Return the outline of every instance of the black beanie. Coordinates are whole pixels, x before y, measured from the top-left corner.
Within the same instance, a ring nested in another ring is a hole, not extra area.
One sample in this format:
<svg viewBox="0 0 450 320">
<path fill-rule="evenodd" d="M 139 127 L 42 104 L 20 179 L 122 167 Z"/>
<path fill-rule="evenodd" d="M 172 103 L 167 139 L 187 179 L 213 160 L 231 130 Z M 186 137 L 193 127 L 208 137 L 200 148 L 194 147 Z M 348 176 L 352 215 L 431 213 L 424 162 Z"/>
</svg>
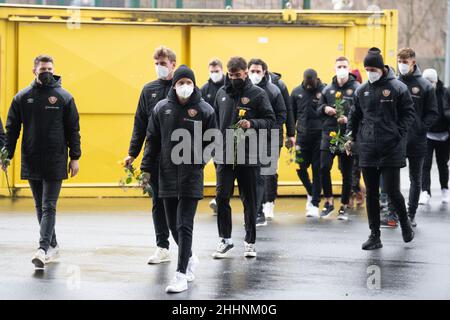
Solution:
<svg viewBox="0 0 450 320">
<path fill-rule="evenodd" d="M 316 71 L 312 69 L 307 69 L 306 71 L 305 69 L 304 76 L 303 74 L 305 80 L 316 80 L 318 77 L 318 75 Z"/>
<path fill-rule="evenodd" d="M 364 67 L 372 67 L 377 68 L 383 70 L 385 66 L 382 55 L 381 54 L 381 50 L 377 48 L 374 47 L 369 50 L 367 55 L 364 60 Z"/>
<path fill-rule="evenodd" d="M 174 76 L 172 81 L 173 85 L 175 85 L 177 81 L 178 81 L 183 78 L 188 78 L 192 80 L 194 84 L 194 87 L 196 84 L 194 72 L 186 65 L 182 65 L 174 72 Z"/>
</svg>

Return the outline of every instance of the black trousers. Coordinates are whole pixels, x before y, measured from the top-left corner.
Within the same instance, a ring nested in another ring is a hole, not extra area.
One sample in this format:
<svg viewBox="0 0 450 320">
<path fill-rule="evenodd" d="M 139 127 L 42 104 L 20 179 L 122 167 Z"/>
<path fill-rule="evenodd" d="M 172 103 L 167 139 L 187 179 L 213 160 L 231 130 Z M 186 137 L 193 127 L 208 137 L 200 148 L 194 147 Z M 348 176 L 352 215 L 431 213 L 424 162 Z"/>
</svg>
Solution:
<svg viewBox="0 0 450 320">
<path fill-rule="evenodd" d="M 300 180 L 304 186 L 309 196 L 312 196 L 312 204 L 317 207 L 319 206 L 322 186 L 321 184 L 320 169 L 320 164 L 321 152 L 320 148 L 321 138 L 321 131 L 319 131 L 318 134 L 307 137 L 303 139 L 299 139 L 296 144 L 300 146 L 302 157 L 304 161 L 299 165 L 299 170 L 297 170 L 297 174 Z M 309 167 L 312 167 L 312 182 L 311 180 L 308 171 Z"/>
<path fill-rule="evenodd" d="M 29 184 L 32 191 L 36 209 L 38 221 L 40 225 L 40 233 L 39 248 L 40 248 L 47 252 L 50 246 L 56 247 L 57 243 L 55 230 L 56 214 L 56 207 L 62 184 L 62 180 L 29 180 Z"/>
<path fill-rule="evenodd" d="M 450 150 L 450 137 L 447 141 L 443 142 L 427 139 L 427 154 L 424 161 L 422 179 L 422 190 L 427 192 L 431 195 L 431 179 L 430 174 L 432 166 L 433 158 L 433 154 L 436 153 L 436 160 L 438 168 L 439 173 L 439 177 L 441 189 L 448 189 L 449 175 L 449 168 L 448 166 Z"/>
<path fill-rule="evenodd" d="M 258 180 L 258 212 L 258 216 L 263 216 L 264 214 L 262 210 L 263 206 L 262 207 L 263 203 L 271 202 L 275 202 L 277 196 L 278 182 L 278 174 L 270 175 L 261 175 L 260 173 Z M 281 151 L 281 147 L 277 153 L 280 154 Z M 263 168 L 264 166 L 260 167 Z M 277 166 L 278 169 L 278 163 Z M 269 165 L 266 166 L 269 167 Z"/>
<path fill-rule="evenodd" d="M 245 240 L 248 243 L 255 243 L 256 237 L 256 223 L 258 186 L 257 186 L 260 173 L 260 167 L 238 166 L 218 164 L 217 169 L 217 183 L 216 196 L 218 215 L 218 229 L 220 238 L 231 238 L 232 230 L 232 212 L 230 204 L 230 200 L 232 196 L 234 188 L 234 182 L 237 178 L 240 197 L 243 203 L 244 210 L 245 230 L 246 231 Z"/>
<path fill-rule="evenodd" d="M 410 181 L 410 185 L 408 205 L 408 213 L 410 217 L 415 217 L 418 208 L 418 204 L 420 196 L 421 191 L 422 179 L 422 173 L 424 161 L 424 157 L 408 157 L 408 162 Z"/>
<path fill-rule="evenodd" d="M 383 179 L 384 189 L 388 196 L 394 208 L 398 215 L 401 224 L 404 225 L 408 219 L 406 207 L 404 198 L 400 190 L 400 168 L 377 168 L 368 167 L 362 168 L 362 172 L 367 191 L 366 198 L 366 203 L 370 230 L 373 234 L 380 235 L 380 178 L 382 174 Z"/>
<path fill-rule="evenodd" d="M 357 155 L 353 155 L 354 160 L 353 164 L 352 173 L 352 191 L 355 193 L 357 193 L 361 191 L 361 186 L 360 182 L 361 178 L 361 169 L 359 166 L 359 160 Z"/>
<path fill-rule="evenodd" d="M 349 156 L 345 154 L 339 154 L 339 168 L 341 172 L 342 176 L 342 190 L 341 203 L 348 206 L 350 198 L 352 185 L 352 177 L 353 157 Z M 321 177 L 323 190 L 325 198 L 329 198 L 333 197 L 332 185 L 331 176 L 331 170 L 333 165 L 333 161 L 336 155 L 331 153 L 330 151 L 321 151 L 321 156 L 320 160 L 321 166 Z"/>
<path fill-rule="evenodd" d="M 164 204 L 162 199 L 158 197 L 159 183 L 159 169 L 155 169 L 151 171 L 150 180 L 150 184 L 152 188 L 153 192 L 152 203 L 152 215 L 155 232 L 157 246 L 161 248 L 169 249 L 169 228 L 167 224 L 165 213 Z"/>
<path fill-rule="evenodd" d="M 186 274 L 187 265 L 192 254 L 192 241 L 194 218 L 196 212 L 199 199 L 187 198 L 181 197 L 183 198 L 165 198 L 163 199 L 167 222 L 174 240 L 178 246 L 178 262 L 177 271 L 181 273 Z"/>
</svg>

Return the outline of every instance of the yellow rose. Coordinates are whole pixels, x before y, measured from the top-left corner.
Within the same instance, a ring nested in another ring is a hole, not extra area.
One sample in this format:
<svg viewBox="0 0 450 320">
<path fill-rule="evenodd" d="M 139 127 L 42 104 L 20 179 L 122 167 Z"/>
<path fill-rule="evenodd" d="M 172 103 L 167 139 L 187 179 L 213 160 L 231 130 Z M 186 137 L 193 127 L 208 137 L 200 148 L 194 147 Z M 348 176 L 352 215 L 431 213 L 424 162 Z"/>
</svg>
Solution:
<svg viewBox="0 0 450 320">
<path fill-rule="evenodd" d="M 240 109 L 239 112 L 239 117 L 244 117 L 246 113 L 246 110 L 244 109 Z"/>
<path fill-rule="evenodd" d="M 335 136 L 336 138 L 337 133 L 336 135 L 336 132 L 332 131 L 331 133 L 330 131 L 330 135 L 329 133 L 330 137 L 334 138 Z"/>
<path fill-rule="evenodd" d="M 335 97 L 337 98 L 335 99 L 340 99 L 342 97 L 342 93 L 339 91 L 337 91 Z"/>
</svg>

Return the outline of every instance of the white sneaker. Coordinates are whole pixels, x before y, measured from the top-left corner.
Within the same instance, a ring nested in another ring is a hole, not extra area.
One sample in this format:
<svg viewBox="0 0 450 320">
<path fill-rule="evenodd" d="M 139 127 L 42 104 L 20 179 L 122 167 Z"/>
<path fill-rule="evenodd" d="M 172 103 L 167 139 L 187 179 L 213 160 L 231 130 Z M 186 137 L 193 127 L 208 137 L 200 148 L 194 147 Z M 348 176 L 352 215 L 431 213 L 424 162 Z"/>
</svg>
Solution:
<svg viewBox="0 0 450 320">
<path fill-rule="evenodd" d="M 268 221 L 272 221 L 274 218 L 274 202 L 270 202 L 263 204 L 263 210 L 265 217 Z"/>
<path fill-rule="evenodd" d="M 214 199 L 209 202 L 209 205 L 210 207 L 213 211 L 213 215 L 216 216 L 217 216 L 217 205 L 215 197 Z"/>
<path fill-rule="evenodd" d="M 244 257 L 251 258 L 253 258 L 257 256 L 256 249 L 255 250 L 255 245 L 253 244 L 248 243 L 244 242 L 245 251 L 244 252 Z"/>
<path fill-rule="evenodd" d="M 450 196 L 449 189 L 442 189 L 442 203 L 446 204 L 450 203 Z"/>
<path fill-rule="evenodd" d="M 191 282 L 195 280 L 195 271 L 198 265 L 199 265 L 199 261 L 198 257 L 194 254 L 193 253 L 189 260 L 186 272 L 186 277 L 188 282 Z"/>
<path fill-rule="evenodd" d="M 59 245 L 58 245 L 55 247 L 50 246 L 47 252 L 46 257 L 46 263 L 51 263 L 56 261 L 59 257 Z"/>
<path fill-rule="evenodd" d="M 313 208 L 312 201 L 312 196 L 308 195 L 307 196 L 306 208 L 307 212 L 312 206 Z"/>
<path fill-rule="evenodd" d="M 46 258 L 46 254 L 44 250 L 42 249 L 38 249 L 34 255 L 32 259 L 32 263 L 35 265 L 35 269 L 38 270 L 44 270 L 45 262 Z"/>
<path fill-rule="evenodd" d="M 219 244 L 216 250 L 212 255 L 213 258 L 216 259 L 224 259 L 228 257 L 230 252 L 234 247 L 234 245 L 226 242 L 223 238 L 219 243 Z"/>
<path fill-rule="evenodd" d="M 158 264 L 171 261 L 170 260 L 170 257 L 169 250 L 168 250 L 164 248 L 157 247 L 157 248 L 154 254 L 149 258 L 147 263 L 150 264 Z"/>
<path fill-rule="evenodd" d="M 179 272 L 176 272 L 175 276 L 174 277 L 170 283 L 166 288 L 166 293 L 179 293 L 187 290 L 188 288 L 187 278 L 186 275 Z"/>
<path fill-rule="evenodd" d="M 312 205 L 311 206 L 306 213 L 306 217 L 309 218 L 318 218 L 320 217 L 320 213 L 319 208 Z"/>
<path fill-rule="evenodd" d="M 428 205 L 430 201 L 431 197 L 427 191 L 422 191 L 419 198 L 419 205 Z"/>
</svg>

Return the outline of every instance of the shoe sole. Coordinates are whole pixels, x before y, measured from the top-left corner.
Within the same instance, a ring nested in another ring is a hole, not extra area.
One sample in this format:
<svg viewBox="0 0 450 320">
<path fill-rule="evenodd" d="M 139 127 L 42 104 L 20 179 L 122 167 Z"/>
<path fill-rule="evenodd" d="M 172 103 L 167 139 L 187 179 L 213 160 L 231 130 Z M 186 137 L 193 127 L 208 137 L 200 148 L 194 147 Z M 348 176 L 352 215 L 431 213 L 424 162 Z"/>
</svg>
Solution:
<svg viewBox="0 0 450 320">
<path fill-rule="evenodd" d="M 331 211 L 330 213 L 326 215 L 320 216 L 320 218 L 325 219 L 327 219 L 333 215 L 334 211 Z"/>
<path fill-rule="evenodd" d="M 257 256 L 256 252 L 252 253 L 254 252 L 250 253 L 246 252 L 245 254 L 244 252 L 244 257 L 249 258 L 255 258 Z"/>
<path fill-rule="evenodd" d="M 59 254 L 54 255 L 51 259 L 46 259 L 45 263 L 47 264 L 52 263 L 58 262 L 59 257 L 60 258 Z"/>
<path fill-rule="evenodd" d="M 274 220 L 274 216 L 269 217 L 267 216 L 266 215 L 266 220 L 269 221 L 273 221 Z"/>
<path fill-rule="evenodd" d="M 171 259 L 164 259 L 162 260 L 158 261 L 160 262 L 154 262 L 148 261 L 147 264 L 150 265 L 154 265 L 159 264 L 166 263 L 171 261 Z"/>
<path fill-rule="evenodd" d="M 380 244 L 378 245 L 377 245 L 371 248 L 362 248 L 362 250 L 366 251 L 370 251 L 377 250 L 383 248 L 383 246 L 384 245 Z"/>
<path fill-rule="evenodd" d="M 174 294 L 183 292 L 188 290 L 188 288 L 178 291 L 171 289 L 166 289 L 166 293 L 170 294 Z"/>
<path fill-rule="evenodd" d="M 35 266 L 35 269 L 38 270 L 43 270 L 45 266 L 45 263 L 40 260 L 41 259 L 34 258 L 33 257 L 32 262 Z"/>
<path fill-rule="evenodd" d="M 225 253 L 220 253 L 216 252 L 212 254 L 212 257 L 215 259 L 225 259 L 229 257 L 229 253 L 234 249 L 234 247 L 230 249 Z"/>
<path fill-rule="evenodd" d="M 340 221 L 347 221 L 350 219 L 347 217 L 337 217 L 337 220 Z"/>
<path fill-rule="evenodd" d="M 268 223 L 266 222 L 262 224 L 256 224 L 256 227 L 263 227 L 268 225 Z"/>
</svg>

